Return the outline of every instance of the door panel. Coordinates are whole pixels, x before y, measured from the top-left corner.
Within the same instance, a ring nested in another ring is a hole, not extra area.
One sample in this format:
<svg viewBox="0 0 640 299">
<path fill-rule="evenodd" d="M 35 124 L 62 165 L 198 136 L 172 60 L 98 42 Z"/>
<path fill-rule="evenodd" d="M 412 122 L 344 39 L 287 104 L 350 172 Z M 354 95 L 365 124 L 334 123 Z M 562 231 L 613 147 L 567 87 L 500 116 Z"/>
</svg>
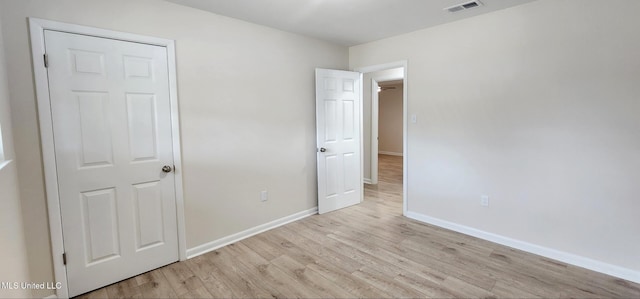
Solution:
<svg viewBox="0 0 640 299">
<path fill-rule="evenodd" d="M 318 205 L 319 213 L 324 213 L 362 202 L 362 191 L 361 130 L 361 73 L 320 69 L 316 69 L 316 93 L 318 164 Z M 323 153 L 320 149 L 327 149 Z"/>
<path fill-rule="evenodd" d="M 356 125 L 355 123 L 354 114 L 356 111 L 354 105 L 354 101 L 350 100 L 343 100 L 343 127 L 342 125 L 343 133 L 343 141 L 352 141 L 355 136 Z"/>
<path fill-rule="evenodd" d="M 343 153 L 343 168 L 344 176 L 343 174 L 345 184 L 344 185 L 344 193 L 349 193 L 357 191 L 358 182 L 360 181 L 358 177 L 358 173 L 356 170 L 358 167 L 358 163 L 356 160 L 356 154 L 352 152 L 348 153 Z"/>
<path fill-rule="evenodd" d="M 163 223 L 164 219 L 160 185 L 160 181 L 134 185 L 134 207 L 136 218 L 136 251 L 144 250 L 152 246 L 161 245 L 164 241 Z"/>
<path fill-rule="evenodd" d="M 157 125 L 156 118 L 156 99 L 154 94 L 126 94 L 129 128 L 129 137 L 131 153 L 131 161 L 136 162 L 152 160 L 157 160 L 157 134 L 156 129 Z"/>
<path fill-rule="evenodd" d="M 325 161 L 325 165 L 326 169 L 325 170 L 326 174 L 325 179 L 326 180 L 325 185 L 325 189 L 324 193 L 326 198 L 337 196 L 338 192 L 338 177 L 332 174 L 337 173 L 339 168 L 338 164 L 338 160 L 336 155 L 324 155 L 323 157 Z"/>
<path fill-rule="evenodd" d="M 161 172 L 162 165 L 173 165 L 168 69 L 166 48 L 158 46 L 45 30 L 45 46 L 49 61 L 48 72 L 57 171 L 65 252 L 67 256 L 67 273 L 70 296 L 74 296 L 156 268 L 178 260 L 177 230 L 174 174 Z"/>
<path fill-rule="evenodd" d="M 324 142 L 327 143 L 335 142 L 337 138 L 337 132 L 336 128 L 337 122 L 337 113 L 338 115 L 337 106 L 337 100 L 331 99 L 324 99 L 324 112 L 326 121 L 324 125 L 325 125 L 325 137 Z"/>
<path fill-rule="evenodd" d="M 82 216 L 85 228 L 84 245 L 85 245 L 87 264 L 93 265 L 115 257 L 119 257 L 120 253 L 118 225 L 116 203 L 115 188 L 109 188 L 102 190 L 83 192 L 81 194 Z"/>
<path fill-rule="evenodd" d="M 80 135 L 80 154 L 81 160 L 80 167 L 101 166 L 111 166 L 113 160 L 111 134 L 108 121 L 109 117 L 108 112 L 108 94 L 103 92 L 83 92 L 75 91 L 74 96 L 78 102 L 70 104 L 77 104 L 77 125 Z"/>
</svg>

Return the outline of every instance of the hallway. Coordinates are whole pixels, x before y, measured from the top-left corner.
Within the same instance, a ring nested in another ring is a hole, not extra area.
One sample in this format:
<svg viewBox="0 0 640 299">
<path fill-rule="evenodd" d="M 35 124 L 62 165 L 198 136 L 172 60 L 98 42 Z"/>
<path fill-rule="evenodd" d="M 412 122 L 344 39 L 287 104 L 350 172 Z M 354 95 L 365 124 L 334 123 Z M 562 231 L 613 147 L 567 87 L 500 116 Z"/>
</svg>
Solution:
<svg viewBox="0 0 640 299">
<path fill-rule="evenodd" d="M 384 212 L 390 215 L 402 215 L 403 169 L 403 157 L 387 155 L 379 155 L 378 166 L 378 185 L 365 184 L 365 199 L 362 205 L 375 209 L 377 205 L 388 207 Z"/>
</svg>

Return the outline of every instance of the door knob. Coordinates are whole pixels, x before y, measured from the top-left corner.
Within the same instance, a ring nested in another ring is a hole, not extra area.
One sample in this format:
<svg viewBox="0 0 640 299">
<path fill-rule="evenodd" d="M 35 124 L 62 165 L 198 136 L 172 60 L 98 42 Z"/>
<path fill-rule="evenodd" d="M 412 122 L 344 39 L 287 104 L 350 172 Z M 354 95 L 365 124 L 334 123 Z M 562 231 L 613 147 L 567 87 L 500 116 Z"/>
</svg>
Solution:
<svg viewBox="0 0 640 299">
<path fill-rule="evenodd" d="M 326 148 L 322 148 L 324 147 L 320 148 L 320 152 L 326 152 Z"/>
<path fill-rule="evenodd" d="M 166 165 L 162 167 L 162 171 L 166 173 L 168 173 L 172 171 L 172 167 L 168 165 Z"/>
</svg>

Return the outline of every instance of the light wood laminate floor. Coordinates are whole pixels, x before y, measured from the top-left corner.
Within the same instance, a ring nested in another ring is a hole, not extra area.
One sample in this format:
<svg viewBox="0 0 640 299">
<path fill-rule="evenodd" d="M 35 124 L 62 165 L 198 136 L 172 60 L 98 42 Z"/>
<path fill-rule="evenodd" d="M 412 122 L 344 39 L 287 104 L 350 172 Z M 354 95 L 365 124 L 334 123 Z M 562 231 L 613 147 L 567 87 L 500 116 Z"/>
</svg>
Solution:
<svg viewBox="0 0 640 299">
<path fill-rule="evenodd" d="M 640 298 L 640 285 L 425 224 L 402 217 L 402 157 L 380 155 L 380 183 L 376 186 L 367 185 L 363 204 L 322 215 L 316 215 L 269 231 L 183 262 L 175 263 L 80 296 L 84 298 L 359 298 L 419 297 L 442 298 L 460 297 L 470 298 Z"/>
</svg>

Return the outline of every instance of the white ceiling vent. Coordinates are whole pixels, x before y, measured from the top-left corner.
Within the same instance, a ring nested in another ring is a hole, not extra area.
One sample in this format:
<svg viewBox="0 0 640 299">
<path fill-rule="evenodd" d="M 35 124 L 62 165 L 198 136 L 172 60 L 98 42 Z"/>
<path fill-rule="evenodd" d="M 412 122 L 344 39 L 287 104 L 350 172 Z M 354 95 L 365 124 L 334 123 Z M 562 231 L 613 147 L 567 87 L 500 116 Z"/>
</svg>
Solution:
<svg viewBox="0 0 640 299">
<path fill-rule="evenodd" d="M 484 5 L 478 0 L 473 0 L 475 1 L 470 1 L 455 5 L 444 9 L 452 13 L 474 8 Z"/>
</svg>

